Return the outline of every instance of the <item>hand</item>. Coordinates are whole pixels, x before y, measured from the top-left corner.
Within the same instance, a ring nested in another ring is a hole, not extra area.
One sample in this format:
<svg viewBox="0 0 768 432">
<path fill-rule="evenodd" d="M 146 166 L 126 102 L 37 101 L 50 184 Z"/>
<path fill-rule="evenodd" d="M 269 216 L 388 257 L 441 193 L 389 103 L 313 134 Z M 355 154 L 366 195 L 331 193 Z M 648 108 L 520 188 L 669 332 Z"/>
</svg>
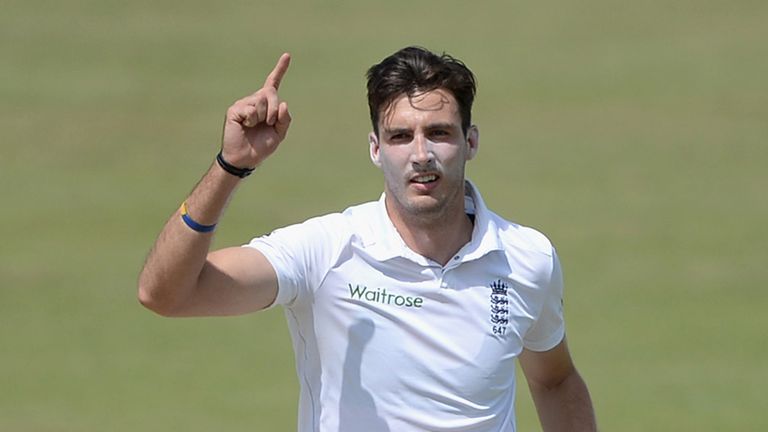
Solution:
<svg viewBox="0 0 768 432">
<path fill-rule="evenodd" d="M 258 165 L 273 153 L 285 137 L 291 121 L 291 117 L 286 103 L 278 100 L 278 89 L 290 63 L 290 54 L 284 53 L 266 79 L 263 87 L 251 95 L 237 101 L 227 110 L 224 126 L 222 142 L 222 156 L 229 163 L 240 168 L 251 168 Z"/>
</svg>

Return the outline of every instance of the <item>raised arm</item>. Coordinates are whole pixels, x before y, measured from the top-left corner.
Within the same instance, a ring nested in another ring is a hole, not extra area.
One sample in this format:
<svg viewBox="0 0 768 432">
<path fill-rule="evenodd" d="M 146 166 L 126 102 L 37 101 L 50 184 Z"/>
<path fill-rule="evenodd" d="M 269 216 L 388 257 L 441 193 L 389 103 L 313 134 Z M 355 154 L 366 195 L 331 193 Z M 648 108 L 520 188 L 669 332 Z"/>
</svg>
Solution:
<svg viewBox="0 0 768 432">
<path fill-rule="evenodd" d="M 273 153 L 286 136 L 291 120 L 287 105 L 278 99 L 278 89 L 290 63 L 290 54 L 283 54 L 261 88 L 256 92 L 237 101 L 227 110 L 222 137 L 221 153 L 186 200 L 184 208 L 180 208 L 166 223 L 149 254 L 139 277 L 138 298 L 144 306 L 164 316 L 202 316 L 242 314 L 262 309 L 274 301 L 277 291 L 277 277 L 275 271 L 263 255 L 254 249 L 238 247 L 227 248 L 209 253 L 213 232 L 212 228 L 220 219 L 227 203 L 242 178 L 248 171 L 257 166 Z"/>
</svg>

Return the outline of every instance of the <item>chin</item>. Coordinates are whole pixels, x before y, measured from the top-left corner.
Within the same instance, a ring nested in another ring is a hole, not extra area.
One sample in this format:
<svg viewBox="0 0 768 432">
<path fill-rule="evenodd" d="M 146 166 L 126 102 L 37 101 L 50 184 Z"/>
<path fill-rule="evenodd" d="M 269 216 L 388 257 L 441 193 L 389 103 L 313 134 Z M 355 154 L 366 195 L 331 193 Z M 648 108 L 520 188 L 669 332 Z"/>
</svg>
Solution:
<svg viewBox="0 0 768 432">
<path fill-rule="evenodd" d="M 445 208 L 445 203 L 429 196 L 412 198 L 407 202 L 406 209 L 412 214 L 420 216 L 433 216 L 442 214 Z"/>
</svg>

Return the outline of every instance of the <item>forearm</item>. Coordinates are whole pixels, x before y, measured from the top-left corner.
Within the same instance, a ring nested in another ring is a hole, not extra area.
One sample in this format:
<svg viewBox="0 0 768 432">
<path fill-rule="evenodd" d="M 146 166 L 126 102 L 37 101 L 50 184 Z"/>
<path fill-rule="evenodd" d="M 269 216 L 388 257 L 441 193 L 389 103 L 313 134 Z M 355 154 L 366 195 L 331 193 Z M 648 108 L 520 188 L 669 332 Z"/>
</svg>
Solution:
<svg viewBox="0 0 768 432">
<path fill-rule="evenodd" d="M 241 248 L 229 248 L 217 254 L 209 254 L 213 232 L 201 232 L 201 225 L 212 225 L 218 222 L 228 201 L 240 180 L 273 153 L 285 137 L 291 121 L 286 102 L 279 102 L 277 90 L 290 62 L 290 54 L 282 55 L 262 87 L 254 93 L 239 100 L 229 107 L 224 121 L 220 159 L 214 163 L 186 200 L 188 215 L 195 223 L 184 222 L 179 210 L 168 220 L 150 252 L 139 278 L 139 300 L 148 308 L 162 315 L 173 316 L 206 315 L 223 315 L 246 312 L 263 308 L 273 300 L 277 289 L 277 277 L 270 263 L 257 250 L 248 252 Z"/>
<path fill-rule="evenodd" d="M 177 210 L 166 223 L 148 256 L 139 278 L 139 299 L 145 306 L 162 315 L 172 315 L 174 309 L 192 295 L 204 266 L 214 233 L 201 233 L 193 230 L 182 220 L 180 210 Z M 218 222 L 230 197 L 233 193 L 240 179 L 227 173 L 214 163 L 186 200 L 189 216 L 201 225 L 210 225 Z"/>
<path fill-rule="evenodd" d="M 540 421 L 544 432 L 558 432 L 562 431 L 575 432 L 592 432 L 597 430 L 595 414 L 586 384 L 575 369 L 565 379 L 556 386 L 548 387 L 534 385 L 530 386 L 532 397 L 536 406 Z"/>
</svg>

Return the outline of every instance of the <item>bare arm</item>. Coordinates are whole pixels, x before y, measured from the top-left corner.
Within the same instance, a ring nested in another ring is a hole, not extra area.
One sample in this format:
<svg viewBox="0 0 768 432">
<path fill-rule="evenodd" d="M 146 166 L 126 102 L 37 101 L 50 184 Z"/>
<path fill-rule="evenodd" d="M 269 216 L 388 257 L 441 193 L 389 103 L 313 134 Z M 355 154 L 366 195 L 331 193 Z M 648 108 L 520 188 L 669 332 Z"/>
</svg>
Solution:
<svg viewBox="0 0 768 432">
<path fill-rule="evenodd" d="M 167 222 L 151 250 L 139 277 L 138 299 L 146 307 L 164 316 L 196 316 L 241 314 L 265 308 L 274 301 L 277 291 L 277 277 L 273 268 L 262 254 L 254 249 L 237 247 L 224 249 L 209 253 L 213 233 L 203 233 L 193 230 L 182 221 L 179 210 Z M 286 103 L 279 101 L 277 91 L 290 62 L 290 55 L 283 54 L 261 89 L 251 95 L 237 101 L 227 110 L 222 139 L 222 157 L 229 163 L 237 167 L 255 167 L 272 154 L 285 137 L 291 120 Z M 214 163 L 186 200 L 189 216 L 201 225 L 210 225 L 218 222 L 228 202 L 241 179 L 223 170 L 218 164 Z"/>
<path fill-rule="evenodd" d="M 538 414 L 544 432 L 557 432 L 561 431 L 576 432 L 592 432 L 597 430 L 595 415 L 589 393 L 585 383 L 575 368 L 564 339 L 561 343 L 551 350 L 544 352 L 539 352 L 524 350 L 520 357 L 520 363 L 527 380 Z"/>
</svg>

